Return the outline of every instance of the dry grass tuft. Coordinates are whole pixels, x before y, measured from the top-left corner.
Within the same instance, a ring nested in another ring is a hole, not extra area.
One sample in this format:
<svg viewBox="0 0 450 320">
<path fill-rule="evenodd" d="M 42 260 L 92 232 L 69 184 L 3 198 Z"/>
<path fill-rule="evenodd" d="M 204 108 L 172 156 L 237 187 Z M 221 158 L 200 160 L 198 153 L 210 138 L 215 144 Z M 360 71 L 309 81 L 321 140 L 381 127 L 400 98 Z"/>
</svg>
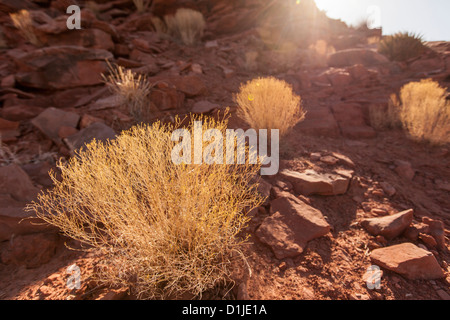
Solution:
<svg viewBox="0 0 450 320">
<path fill-rule="evenodd" d="M 380 130 L 384 129 L 388 129 L 401 128 L 400 114 L 400 104 L 398 98 L 396 94 L 392 94 L 388 103 L 387 108 L 379 105 L 371 105 L 369 109 L 370 124 L 374 128 Z"/>
<path fill-rule="evenodd" d="M 203 35 L 206 23 L 202 13 L 195 10 L 185 8 L 181 8 L 176 11 L 175 15 L 168 15 L 164 17 L 167 28 L 168 33 L 172 36 L 176 38 L 181 40 L 185 45 L 194 45 L 200 40 Z"/>
<path fill-rule="evenodd" d="M 40 47 L 41 43 L 37 37 L 34 28 L 32 19 L 29 11 L 25 10 L 21 10 L 17 13 L 11 13 L 10 16 L 12 20 L 15 27 L 20 30 L 24 37 L 32 44 L 33 44 Z"/>
<path fill-rule="evenodd" d="M 243 213 L 246 208 L 253 208 L 261 204 L 263 200 L 257 191 L 257 185 L 248 183 L 260 169 L 259 165 L 182 164 L 176 166 L 171 159 L 172 148 L 179 142 L 171 142 L 171 133 L 181 124 L 178 118 L 175 125 L 164 125 L 159 122 L 149 125 L 141 125 L 124 132 L 113 141 L 106 144 L 94 141 L 66 164 L 59 163 L 62 181 L 54 180 L 55 185 L 52 190 L 40 194 L 37 201 L 28 206 L 28 210 L 33 210 L 45 221 L 60 228 L 64 234 L 103 252 L 105 268 L 100 271 L 99 278 L 109 284 L 131 286 L 139 298 L 178 298 L 187 293 L 199 296 L 206 290 L 226 282 L 231 273 L 231 266 L 241 255 L 240 247 L 246 239 L 236 237 L 250 219 Z M 190 123 L 186 128 L 192 133 L 194 121 L 203 120 L 203 130 L 214 128 L 224 132 L 227 126 L 227 119 L 217 120 L 200 116 Z"/>
<path fill-rule="evenodd" d="M 261 78 L 253 79 L 240 87 L 240 92 L 233 97 L 238 105 L 238 116 L 248 123 L 250 127 L 256 130 L 263 129 L 279 129 L 280 136 L 284 135 L 299 122 L 304 120 L 305 112 L 301 105 L 301 98 L 293 92 L 292 87 L 284 81 L 271 77 L 266 78 Z"/>
<path fill-rule="evenodd" d="M 109 71 L 109 76 L 102 75 L 103 80 L 110 88 L 113 93 L 117 96 L 120 101 L 120 104 L 138 121 L 143 121 L 148 118 L 150 110 L 149 99 L 148 97 L 152 87 L 144 75 L 138 75 L 130 70 L 117 65 L 112 66 L 107 60 Z"/>
<path fill-rule="evenodd" d="M 418 82 L 411 82 L 402 87 L 400 94 L 400 100 L 401 104 L 400 113 L 400 119 L 404 127 L 415 140 L 424 140 L 436 145 L 446 144 L 450 142 L 450 101 L 446 100 L 447 90 L 439 85 L 439 83 L 430 79 L 425 79 Z"/>
<path fill-rule="evenodd" d="M 168 33 L 167 26 L 159 17 L 154 16 L 150 18 L 156 32 L 160 35 L 165 35 Z"/>
<path fill-rule="evenodd" d="M 138 13 L 143 13 L 148 8 L 149 2 L 148 0 L 133 0 L 133 2 L 135 6 Z"/>
<path fill-rule="evenodd" d="M 423 43 L 422 37 L 413 33 L 406 32 L 402 32 L 393 35 L 384 37 L 379 44 L 378 51 L 382 54 L 386 55 L 390 60 L 397 61 L 405 61 L 418 56 L 424 52 L 426 47 Z"/>
</svg>

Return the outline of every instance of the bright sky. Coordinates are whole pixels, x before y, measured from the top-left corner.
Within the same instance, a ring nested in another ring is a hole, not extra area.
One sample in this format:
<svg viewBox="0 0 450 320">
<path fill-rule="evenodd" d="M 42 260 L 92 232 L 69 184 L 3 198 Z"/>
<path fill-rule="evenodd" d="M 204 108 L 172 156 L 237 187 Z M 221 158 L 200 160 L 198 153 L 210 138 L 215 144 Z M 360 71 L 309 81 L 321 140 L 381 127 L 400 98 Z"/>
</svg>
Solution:
<svg viewBox="0 0 450 320">
<path fill-rule="evenodd" d="M 360 21 L 366 17 L 371 17 L 375 24 L 383 27 L 383 34 L 391 34 L 401 31 L 408 31 L 418 33 L 424 36 L 424 40 L 431 41 L 450 41 L 450 0 L 315 0 L 319 9 L 325 11 L 329 17 L 342 20 L 348 24 L 353 25 Z"/>
</svg>

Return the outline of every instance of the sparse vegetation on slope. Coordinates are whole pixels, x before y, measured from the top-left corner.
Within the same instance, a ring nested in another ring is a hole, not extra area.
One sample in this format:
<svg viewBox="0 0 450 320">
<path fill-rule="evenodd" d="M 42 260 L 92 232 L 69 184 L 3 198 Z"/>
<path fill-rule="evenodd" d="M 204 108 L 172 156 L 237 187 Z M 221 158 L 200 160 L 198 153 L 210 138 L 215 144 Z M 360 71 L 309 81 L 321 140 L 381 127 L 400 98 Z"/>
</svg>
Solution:
<svg viewBox="0 0 450 320">
<path fill-rule="evenodd" d="M 400 94 L 400 118 L 403 126 L 414 139 L 427 141 L 433 144 L 444 144 L 450 142 L 450 102 L 446 99 L 447 91 L 436 82 L 431 79 L 425 79 L 418 82 L 411 82 L 402 87 Z"/>
<path fill-rule="evenodd" d="M 271 77 L 265 78 L 257 78 L 250 81 L 240 87 L 240 92 L 233 97 L 238 105 L 238 116 L 244 120 L 255 130 L 264 129 L 280 129 L 280 136 L 285 135 L 291 128 L 304 119 L 305 113 L 301 105 L 301 98 L 293 92 L 292 87 L 284 81 Z"/>
<path fill-rule="evenodd" d="M 148 96 L 152 87 L 145 76 L 140 74 L 138 75 L 130 70 L 117 65 L 111 65 L 108 61 L 109 75 L 102 75 L 104 81 L 110 88 L 112 92 L 116 95 L 119 100 L 121 105 L 128 110 L 129 113 L 138 121 L 142 121 L 146 119 L 150 111 Z"/>
<path fill-rule="evenodd" d="M 425 45 L 423 44 L 423 40 L 421 36 L 413 33 L 407 32 L 402 32 L 396 34 L 384 37 L 379 44 L 379 48 L 378 51 L 382 54 L 386 55 L 390 60 L 397 61 L 405 61 L 409 59 L 417 57 L 425 51 Z"/>
<path fill-rule="evenodd" d="M 40 42 L 36 35 L 33 24 L 33 20 L 32 19 L 29 11 L 25 10 L 20 10 L 19 12 L 15 13 L 11 13 L 10 16 L 12 20 L 15 27 L 20 30 L 22 34 L 30 43 L 35 45 L 38 46 L 42 44 Z"/>
<path fill-rule="evenodd" d="M 168 15 L 164 17 L 165 22 L 167 26 L 168 33 L 172 36 L 180 40 L 187 45 L 194 45 L 201 39 L 206 25 L 205 20 L 201 12 L 195 10 L 184 8 L 180 8 L 182 9 L 178 9 L 175 15 Z"/>
<path fill-rule="evenodd" d="M 132 286 L 137 294 L 147 298 L 176 298 L 185 293 L 199 295 L 205 290 L 222 283 L 228 278 L 232 261 L 240 256 L 239 246 L 243 240 L 236 237 L 250 219 L 242 211 L 259 205 L 263 200 L 256 189 L 257 185 L 248 183 L 259 169 L 259 165 L 198 165 L 174 164 L 171 159 L 171 153 L 175 143 L 171 139 L 172 130 L 178 125 L 163 125 L 158 122 L 150 126 L 137 126 L 124 133 L 108 144 L 94 142 L 66 165 L 59 163 L 62 179 L 61 183 L 54 178 L 55 186 L 50 192 L 40 194 L 38 201 L 30 206 L 45 221 L 58 227 L 67 235 L 104 252 L 107 267 L 100 273 L 101 279 L 111 284 Z M 227 125 L 226 119 L 217 121 L 201 117 L 204 131 L 214 128 L 224 132 Z M 193 121 L 187 130 L 193 131 Z"/>
</svg>

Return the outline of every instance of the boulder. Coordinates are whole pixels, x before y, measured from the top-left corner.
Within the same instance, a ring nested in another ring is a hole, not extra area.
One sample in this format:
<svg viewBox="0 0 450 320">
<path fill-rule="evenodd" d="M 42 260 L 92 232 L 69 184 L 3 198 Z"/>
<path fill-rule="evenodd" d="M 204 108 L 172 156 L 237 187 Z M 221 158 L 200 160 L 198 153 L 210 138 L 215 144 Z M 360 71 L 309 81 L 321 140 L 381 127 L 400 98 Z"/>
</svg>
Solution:
<svg viewBox="0 0 450 320">
<path fill-rule="evenodd" d="M 379 74 L 375 71 L 372 71 L 368 69 L 364 66 L 360 64 L 357 64 L 347 68 L 346 69 L 352 77 L 353 79 L 358 81 L 368 79 L 375 76 L 375 77 Z"/>
<path fill-rule="evenodd" d="M 45 109 L 40 107 L 26 104 L 16 104 L 18 105 L 5 106 L 2 108 L 1 113 L 2 117 L 8 120 L 13 121 L 19 121 L 28 120 L 34 118 L 44 111 Z"/>
<path fill-rule="evenodd" d="M 409 67 L 412 70 L 418 72 L 428 72 L 432 71 L 445 70 L 446 65 L 444 59 L 443 59 L 439 57 L 436 57 L 432 58 L 420 59 L 413 62 Z"/>
<path fill-rule="evenodd" d="M 383 55 L 373 50 L 367 49 L 346 49 L 348 50 L 343 50 L 333 53 L 328 56 L 328 66 L 333 67 L 343 67 L 352 66 L 358 64 L 365 66 L 375 66 L 386 63 L 389 63 L 389 59 Z"/>
<path fill-rule="evenodd" d="M 64 143 L 65 142 L 72 152 L 78 149 L 83 147 L 88 144 L 94 139 L 98 141 L 106 142 L 106 141 L 115 139 L 116 134 L 112 128 L 101 122 L 96 122 L 86 128 L 79 131 L 79 132 L 64 139 Z"/>
<path fill-rule="evenodd" d="M 380 185 L 383 190 L 387 195 L 392 197 L 393 196 L 396 194 L 396 190 L 393 186 L 386 182 L 381 182 Z"/>
<path fill-rule="evenodd" d="M 318 107 L 307 110 L 305 120 L 296 125 L 296 129 L 303 133 L 312 135 L 332 137 L 340 137 L 340 132 L 339 127 L 329 107 Z"/>
<path fill-rule="evenodd" d="M 195 103 L 192 109 L 192 113 L 200 114 L 207 113 L 208 113 L 216 109 L 218 109 L 221 107 L 217 104 L 215 104 L 208 101 L 203 100 Z"/>
<path fill-rule="evenodd" d="M 428 217 L 423 217 L 422 220 L 423 223 L 428 226 L 427 231 L 435 240 L 439 249 L 445 249 L 445 230 L 443 221 L 439 220 L 432 219 Z"/>
<path fill-rule="evenodd" d="M 36 127 L 50 139 L 57 144 L 61 144 L 61 140 L 59 135 L 59 131 L 61 127 L 69 127 L 76 128 L 81 117 L 77 114 L 72 112 L 68 112 L 58 109 L 52 107 L 48 108 L 38 116 L 30 122 Z"/>
<path fill-rule="evenodd" d="M 14 74 L 9 74 L 11 75 L 6 76 L 2 79 L 0 83 L 0 87 L 5 88 L 13 88 L 15 85 L 15 78 Z"/>
<path fill-rule="evenodd" d="M 91 104 L 89 105 L 89 109 L 92 110 L 99 111 L 97 110 L 113 109 L 117 109 L 122 108 L 122 104 L 118 95 L 109 95 L 111 96 L 104 97 L 97 100 Z"/>
<path fill-rule="evenodd" d="M 11 164 L 11 165 L 0 167 L 0 194 L 8 194 L 12 196 L 15 200 L 20 201 L 29 201 L 34 199 L 39 191 L 33 184 L 26 172 L 22 170 L 19 166 L 15 164 Z"/>
<path fill-rule="evenodd" d="M 326 174 L 318 173 L 316 171 L 309 169 L 302 172 L 298 172 L 284 169 L 280 172 L 280 176 L 288 180 L 293 185 L 295 192 L 308 196 L 309 195 L 338 195 L 346 193 L 349 185 L 350 179 L 349 177 L 345 177 L 337 174 L 330 173 Z"/>
<path fill-rule="evenodd" d="M 373 263 L 384 268 L 400 274 L 411 280 L 427 280 L 443 278 L 445 275 L 435 257 L 432 253 L 417 246 L 411 243 L 403 243 L 397 245 L 376 249 L 371 253 L 370 258 Z"/>
<path fill-rule="evenodd" d="M 169 85 L 165 86 L 160 86 L 153 88 L 149 96 L 149 100 L 151 101 L 151 105 L 155 107 L 156 109 L 161 111 L 170 110 L 174 110 L 179 109 L 183 107 L 183 103 L 185 99 L 185 95 L 177 90 L 173 85 Z"/>
<path fill-rule="evenodd" d="M 50 261 L 53 256 L 55 255 L 58 243 L 59 234 L 51 233 L 39 233 L 35 234 L 23 235 L 16 236 L 11 240 L 1 254 L 1 259 L 4 264 L 24 265 L 28 268 L 36 268 Z"/>
<path fill-rule="evenodd" d="M 53 182 L 49 174 L 51 170 L 56 174 L 59 170 L 49 161 L 43 161 L 45 162 L 29 163 L 25 164 L 20 167 L 28 174 L 28 175 L 34 182 L 44 187 L 49 188 L 53 186 Z"/>
<path fill-rule="evenodd" d="M 43 231 L 48 228 L 46 226 L 38 225 L 43 222 L 32 214 L 31 214 L 24 209 L 27 203 L 26 201 L 18 201 L 8 194 L 0 194 L 0 242 L 8 240 L 14 235 L 27 234 Z"/>
<path fill-rule="evenodd" d="M 0 119 L 0 141 L 3 142 L 15 141 L 20 134 L 19 126 L 19 122 L 11 121 L 1 118 Z"/>
<path fill-rule="evenodd" d="M 267 205 L 269 203 L 271 194 L 272 186 L 270 183 L 265 180 L 261 178 L 258 181 L 258 187 L 257 189 L 260 194 L 266 199 L 264 203 L 264 205 Z"/>
<path fill-rule="evenodd" d="M 188 75 L 184 76 L 174 77 L 169 80 L 177 89 L 183 93 L 189 98 L 205 94 L 208 91 L 206 85 L 200 77 L 196 75 Z"/>
<path fill-rule="evenodd" d="M 343 102 L 332 106 L 332 110 L 335 118 L 338 124 L 343 136 L 347 138 L 372 138 L 376 136 L 376 133 L 374 129 L 366 124 L 364 114 L 362 110 L 361 105 L 354 103 L 347 103 Z"/>
<path fill-rule="evenodd" d="M 25 211 L 25 205 L 35 199 L 39 191 L 33 184 L 29 176 L 16 164 L 0 167 L 0 242 L 10 239 L 12 235 L 28 234 L 43 231 L 49 229 L 48 225 L 41 225 L 42 221 L 34 216 L 36 215 L 32 212 Z"/>
<path fill-rule="evenodd" d="M 36 26 L 35 32 L 40 42 L 47 46 L 59 46 L 63 45 L 70 46 L 78 46 L 88 48 L 92 48 L 108 50 L 110 51 L 114 49 L 114 43 L 110 34 L 102 30 L 94 28 L 84 28 L 72 30 L 68 29 L 66 24 L 67 20 L 67 16 L 60 16 L 55 19 L 48 17 L 49 20 L 46 23 Z"/>
<path fill-rule="evenodd" d="M 428 233 L 429 231 L 429 225 L 428 225 L 424 223 L 418 223 L 414 221 L 413 221 L 409 227 L 404 231 L 403 236 L 405 237 L 412 242 L 414 242 L 418 240 L 420 234 L 423 233 Z"/>
<path fill-rule="evenodd" d="M 324 218 L 321 212 L 298 199 L 292 195 L 286 195 L 272 201 L 270 210 L 272 215 L 266 218 L 256 232 L 256 234 L 260 241 L 270 246 L 275 255 L 278 259 L 291 258 L 298 256 L 302 253 L 310 240 L 326 235 L 330 230 L 330 226 Z"/>
<path fill-rule="evenodd" d="M 356 167 L 355 163 L 348 157 L 342 154 L 336 152 L 332 152 L 331 155 L 339 160 L 339 163 L 341 163 L 349 167 L 354 168 Z"/>
<path fill-rule="evenodd" d="M 157 65 L 157 59 L 152 55 L 141 51 L 137 49 L 133 49 L 135 50 L 132 50 L 129 56 L 130 59 L 138 62 L 146 66 L 144 67 L 148 74 L 153 74 L 151 75 L 158 73 L 159 69 Z"/>
<path fill-rule="evenodd" d="M 352 83 L 353 79 L 349 72 L 348 73 L 345 69 L 341 69 L 331 68 L 330 69 L 324 72 L 323 75 L 325 75 L 328 79 L 330 84 L 335 87 L 343 87 L 348 85 Z"/>
<path fill-rule="evenodd" d="M 321 162 L 332 166 L 336 164 L 336 163 L 340 160 L 332 156 L 328 155 L 327 155 L 319 158 L 319 159 Z"/>
<path fill-rule="evenodd" d="M 88 114 L 83 114 L 80 121 L 79 125 L 80 129 L 83 129 L 88 127 L 94 123 L 99 122 L 105 123 L 104 122 L 104 120 L 93 116 Z"/>
<path fill-rule="evenodd" d="M 13 56 L 20 71 L 16 74 L 16 80 L 21 86 L 42 89 L 64 89 L 83 86 L 89 86 L 102 84 L 103 80 L 101 74 L 107 71 L 106 59 L 112 60 L 113 56 L 111 52 L 101 49 L 96 49 L 73 46 L 54 46 L 39 49 L 26 53 Z"/>
<path fill-rule="evenodd" d="M 381 235 L 388 239 L 392 239 L 398 236 L 404 232 L 410 225 L 413 219 L 413 211 L 414 210 L 410 209 L 393 215 L 383 217 L 366 219 L 361 222 L 361 225 L 371 234 L 375 236 Z"/>
<path fill-rule="evenodd" d="M 67 32 L 54 38 L 49 38 L 49 45 L 64 45 L 77 46 L 87 48 L 101 49 L 109 51 L 113 51 L 115 46 L 110 34 L 98 29 L 82 29 L 72 33 Z"/>
</svg>

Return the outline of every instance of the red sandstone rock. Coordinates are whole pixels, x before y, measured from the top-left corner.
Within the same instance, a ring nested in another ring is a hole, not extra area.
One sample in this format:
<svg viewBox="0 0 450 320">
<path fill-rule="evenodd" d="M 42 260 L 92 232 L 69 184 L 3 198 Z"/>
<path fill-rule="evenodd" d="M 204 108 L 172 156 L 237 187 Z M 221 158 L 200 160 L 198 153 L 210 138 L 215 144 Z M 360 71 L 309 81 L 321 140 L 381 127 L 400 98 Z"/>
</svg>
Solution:
<svg viewBox="0 0 450 320">
<path fill-rule="evenodd" d="M 377 249 L 372 252 L 370 256 L 372 263 L 400 274 L 409 279 L 416 280 L 423 279 L 427 280 L 443 278 L 445 276 L 444 273 L 436 259 L 432 253 L 426 250 L 420 248 L 411 243 L 404 243 L 398 245 Z"/>
<path fill-rule="evenodd" d="M 375 236 L 381 235 L 388 239 L 392 239 L 398 236 L 411 224 L 413 217 L 413 210 L 411 209 L 393 215 L 377 218 L 366 219 L 361 222 L 361 225 L 371 234 Z"/>
<path fill-rule="evenodd" d="M 322 215 L 320 211 L 308 205 L 291 195 L 287 197 L 281 197 L 271 202 L 271 211 L 272 215 L 266 218 L 258 229 L 256 234 L 261 241 L 269 245 L 278 259 L 297 256 L 302 253 L 306 246 L 308 241 L 326 234 L 330 231 L 330 227 Z"/>
</svg>

